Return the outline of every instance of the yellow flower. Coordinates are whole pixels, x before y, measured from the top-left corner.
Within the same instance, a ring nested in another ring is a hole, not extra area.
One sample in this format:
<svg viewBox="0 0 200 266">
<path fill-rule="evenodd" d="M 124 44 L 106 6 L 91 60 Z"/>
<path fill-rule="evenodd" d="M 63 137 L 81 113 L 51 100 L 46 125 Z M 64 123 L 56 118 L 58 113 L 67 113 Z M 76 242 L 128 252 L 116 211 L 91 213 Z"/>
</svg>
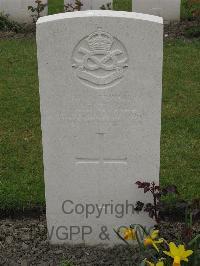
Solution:
<svg viewBox="0 0 200 266">
<path fill-rule="evenodd" d="M 171 243 L 170 241 L 169 246 L 170 251 L 168 252 L 169 251 L 164 251 L 165 254 L 173 258 L 174 259 L 173 266 L 178 266 L 182 265 L 180 264 L 182 260 L 188 262 L 188 258 L 187 257 L 191 255 L 192 255 L 193 251 L 191 250 L 185 250 L 185 249 L 184 245 L 180 245 L 177 247 L 172 241 Z"/>
<path fill-rule="evenodd" d="M 151 234 L 144 239 L 144 246 L 153 246 L 159 253 L 159 250 L 157 246 L 157 244 L 159 244 L 163 242 L 163 239 L 159 238 L 161 239 L 158 238 L 159 230 L 153 230 Z"/>
<path fill-rule="evenodd" d="M 136 234 L 135 230 L 130 228 L 127 228 L 123 230 L 123 236 L 125 240 L 135 240 L 136 238 Z"/>
<path fill-rule="evenodd" d="M 159 260 L 159 262 L 155 264 L 149 261 L 145 260 L 146 264 L 149 266 L 164 266 L 164 265 L 163 261 Z"/>
</svg>

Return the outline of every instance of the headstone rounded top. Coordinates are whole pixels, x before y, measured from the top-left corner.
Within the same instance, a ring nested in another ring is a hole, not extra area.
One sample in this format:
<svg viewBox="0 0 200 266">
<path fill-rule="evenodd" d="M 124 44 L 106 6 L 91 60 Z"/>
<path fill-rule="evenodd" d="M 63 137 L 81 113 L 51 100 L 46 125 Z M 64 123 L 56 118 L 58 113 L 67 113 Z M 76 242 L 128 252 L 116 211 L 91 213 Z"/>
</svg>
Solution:
<svg viewBox="0 0 200 266">
<path fill-rule="evenodd" d="M 160 17 L 152 15 L 140 13 L 132 12 L 121 11 L 101 10 L 90 10 L 86 11 L 80 11 L 61 13 L 58 14 L 42 17 L 38 19 L 37 24 L 46 23 L 44 22 L 49 22 L 71 18 L 84 17 L 116 17 L 129 19 L 143 20 L 156 23 L 163 24 L 163 19 Z"/>
</svg>

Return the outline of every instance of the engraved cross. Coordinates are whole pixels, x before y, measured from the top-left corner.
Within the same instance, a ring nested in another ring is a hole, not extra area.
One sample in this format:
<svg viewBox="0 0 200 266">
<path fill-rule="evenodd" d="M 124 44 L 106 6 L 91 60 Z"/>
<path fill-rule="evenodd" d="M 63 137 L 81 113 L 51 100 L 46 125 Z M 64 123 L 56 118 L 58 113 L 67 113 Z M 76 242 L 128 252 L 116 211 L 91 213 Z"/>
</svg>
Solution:
<svg viewBox="0 0 200 266">
<path fill-rule="evenodd" d="M 77 157 L 76 160 L 76 164 L 102 164 L 100 165 L 107 164 L 127 164 L 127 157 L 111 158 L 106 158 L 104 155 L 104 133 L 97 133 L 99 140 L 99 150 L 100 150 L 99 154 L 100 154 L 98 158 L 82 157 Z"/>
</svg>

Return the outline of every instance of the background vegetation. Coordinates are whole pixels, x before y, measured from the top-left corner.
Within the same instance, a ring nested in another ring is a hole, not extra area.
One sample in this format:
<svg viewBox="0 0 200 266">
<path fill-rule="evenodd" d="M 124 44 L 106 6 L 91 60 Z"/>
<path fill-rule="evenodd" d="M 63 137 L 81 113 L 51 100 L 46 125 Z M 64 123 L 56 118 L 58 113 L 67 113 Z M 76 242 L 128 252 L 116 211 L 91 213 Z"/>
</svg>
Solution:
<svg viewBox="0 0 200 266">
<path fill-rule="evenodd" d="M 198 0 L 180 0 L 182 1 L 181 10 L 181 14 L 182 18 L 186 19 L 190 18 L 191 20 L 193 16 L 192 13 L 194 9 L 196 9 L 195 10 L 200 8 L 200 1 Z M 132 9 L 132 0 L 113 0 L 114 2 L 114 9 L 117 10 L 122 10 L 131 11 Z M 63 12 L 63 1 L 61 0 L 49 0 L 49 14 L 54 14 L 56 13 Z M 106 1 L 109 3 L 109 0 Z"/>
<path fill-rule="evenodd" d="M 43 205 L 45 201 L 44 196 L 44 189 L 42 155 L 38 86 L 36 48 L 34 36 L 18 39 L 0 39 L 0 91 L 1 99 L 0 110 L 1 114 L 0 135 L 0 147 L 1 153 L 0 164 L 0 208 L 23 208 L 38 205 Z M 200 143 L 199 138 L 200 126 L 199 109 L 200 89 L 200 77 L 199 73 L 200 65 L 200 41 L 195 40 L 176 40 L 166 41 L 164 47 L 163 93 L 162 125 L 161 146 L 161 170 L 160 175 L 161 184 L 164 185 L 172 183 L 177 185 L 184 198 L 189 199 L 194 198 L 200 195 L 199 161 L 200 155 Z M 63 1 L 55 0 L 49 0 L 50 8 L 50 13 L 59 12 Z M 128 0 L 125 8 L 130 9 Z M 115 5 L 119 4 L 121 0 L 116 0 Z"/>
</svg>

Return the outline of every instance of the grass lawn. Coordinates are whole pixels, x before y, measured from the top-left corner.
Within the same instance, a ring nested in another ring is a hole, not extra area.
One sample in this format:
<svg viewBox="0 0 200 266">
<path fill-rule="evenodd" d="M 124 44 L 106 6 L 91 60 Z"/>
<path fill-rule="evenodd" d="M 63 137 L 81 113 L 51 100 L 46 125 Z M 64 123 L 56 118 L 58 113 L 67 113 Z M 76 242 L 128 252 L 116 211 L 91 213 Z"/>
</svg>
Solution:
<svg viewBox="0 0 200 266">
<path fill-rule="evenodd" d="M 48 8 L 49 14 L 54 14 L 58 13 L 63 12 L 64 6 L 63 7 L 64 3 L 64 0 L 48 0 Z"/>
<path fill-rule="evenodd" d="M 0 199 L 1 208 L 11 208 L 31 206 L 37 204 L 44 204 L 44 191 L 42 157 L 39 103 L 37 71 L 36 51 L 36 47 L 34 39 L 18 39 L 13 40 L 0 40 L 0 83 L 1 103 L 0 108 L 1 114 L 1 125 L 0 129 L 1 139 L 1 156 Z M 161 158 L 161 184 L 175 183 L 179 188 L 185 198 L 192 198 L 200 195 L 199 161 L 200 141 L 199 143 L 200 122 L 198 117 L 200 112 L 198 105 L 200 97 L 200 77 L 199 73 L 200 63 L 200 41 L 186 42 L 179 40 L 165 43 L 164 54 L 163 106 L 162 119 Z"/>
<path fill-rule="evenodd" d="M 25 206 L 34 203 L 40 203 L 44 202 L 44 190 L 42 168 L 42 158 L 41 139 L 40 120 L 38 90 L 37 67 L 36 54 L 36 47 L 34 39 L 25 39 L 21 40 L 1 40 L 0 43 L 0 97 L 1 101 L 0 108 L 1 117 L 0 136 L 1 163 L 0 170 L 0 208 L 8 207 Z"/>
<path fill-rule="evenodd" d="M 0 137 L 0 209 L 7 208 L 17 208 L 30 207 L 37 204 L 41 205 L 45 203 L 44 191 L 41 137 L 37 70 L 36 49 L 35 39 L 31 38 L 24 39 L 0 40 L 0 91 L 1 99 L 0 110 L 1 114 Z M 164 54 L 163 97 L 162 124 L 161 149 L 161 184 L 163 185 L 172 183 L 177 185 L 184 198 L 189 199 L 200 196 L 200 169 L 199 165 L 200 151 L 200 143 L 199 139 L 200 125 L 199 113 L 200 113 L 199 103 L 200 95 L 200 77 L 199 73 L 200 65 L 200 42 L 194 41 L 173 40 L 165 43 Z M 49 0 L 49 14 L 62 12 L 63 8 L 63 0 Z M 131 10 L 131 0 L 114 0 L 114 9 Z"/>
<path fill-rule="evenodd" d="M 200 166 L 199 162 L 200 156 L 200 116 L 199 118 L 200 108 L 199 102 L 200 98 L 200 77 L 199 73 L 200 65 L 200 41 L 187 42 L 181 41 L 176 41 L 165 43 L 164 54 L 163 99 L 162 124 L 161 147 L 161 183 L 162 185 L 170 183 L 176 184 L 179 188 L 180 192 L 188 199 L 200 196 Z"/>
</svg>

